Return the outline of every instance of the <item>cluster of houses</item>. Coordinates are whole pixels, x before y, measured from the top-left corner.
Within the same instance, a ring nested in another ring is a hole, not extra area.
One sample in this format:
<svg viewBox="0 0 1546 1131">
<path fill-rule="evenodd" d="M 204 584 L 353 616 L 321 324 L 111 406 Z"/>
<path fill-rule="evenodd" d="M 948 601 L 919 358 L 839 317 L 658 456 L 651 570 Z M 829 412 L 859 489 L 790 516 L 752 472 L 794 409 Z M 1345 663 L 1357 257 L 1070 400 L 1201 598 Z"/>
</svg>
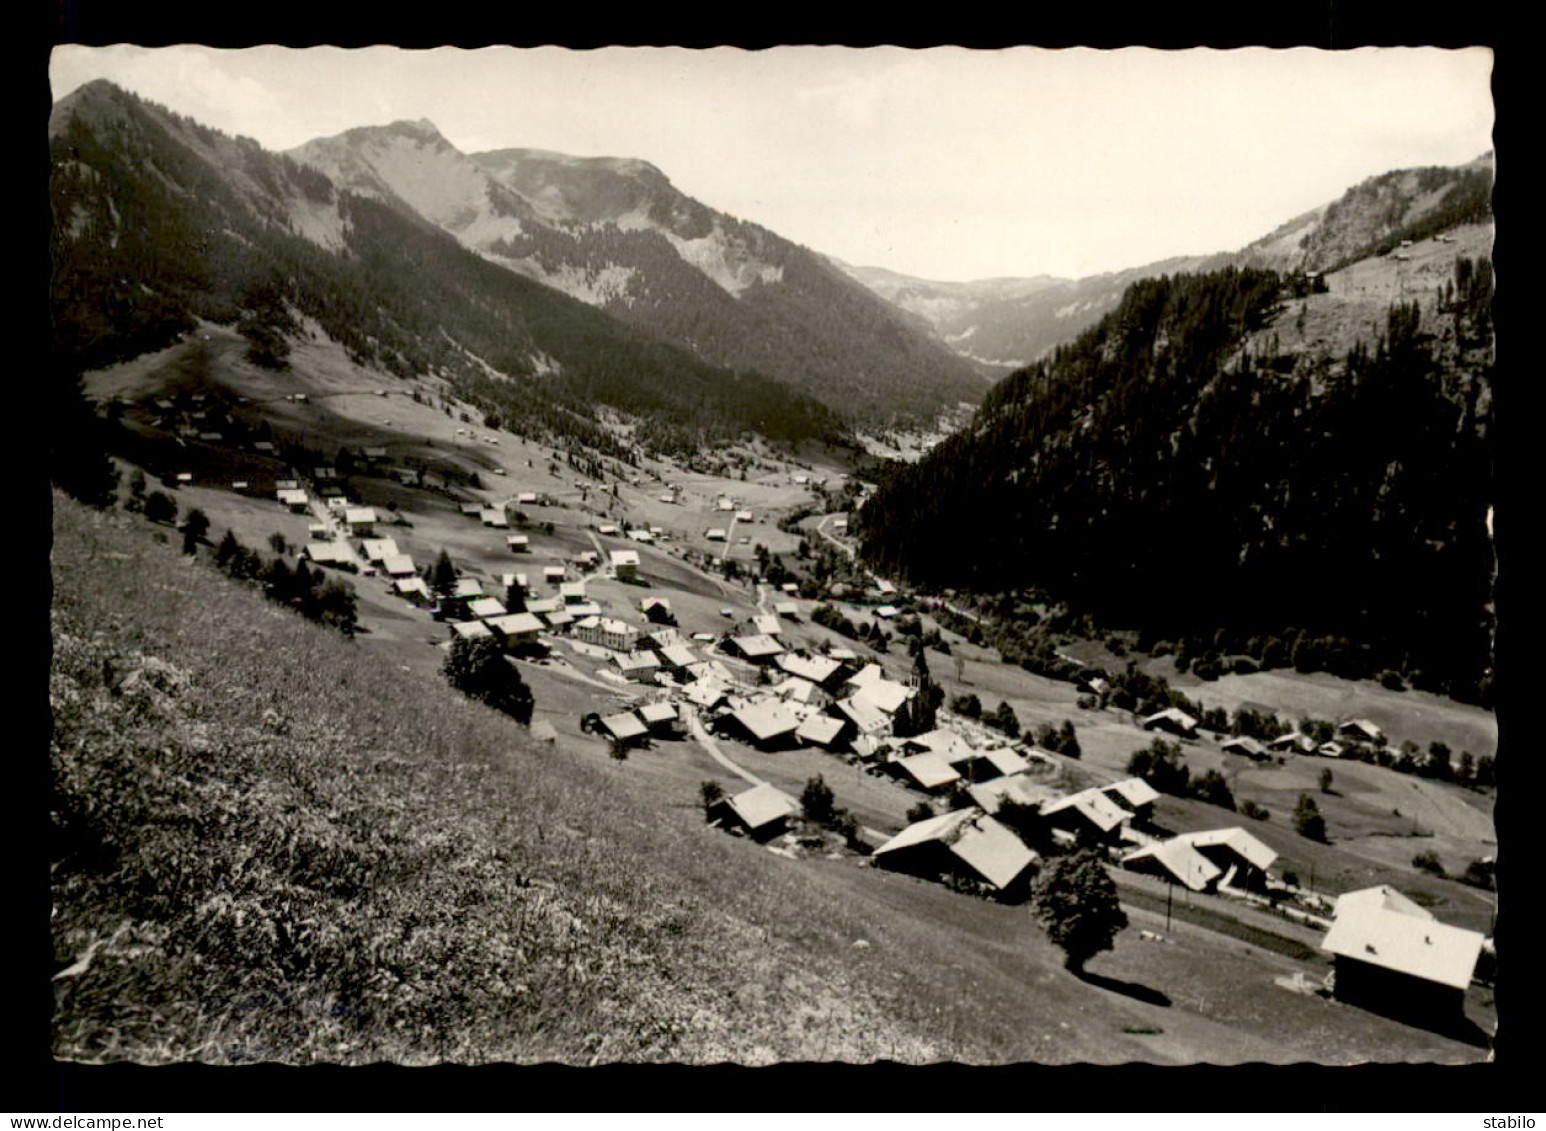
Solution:
<svg viewBox="0 0 1546 1131">
<path fill-rule="evenodd" d="M 1386 741 L 1382 729 L 1367 718 L 1355 718 L 1343 722 L 1336 728 L 1338 737 L 1319 743 L 1296 729 L 1266 741 L 1247 736 L 1232 736 L 1221 744 L 1222 751 L 1261 761 L 1268 760 L 1276 754 L 1291 753 L 1341 759 L 1354 746 L 1379 745 Z M 1171 707 L 1142 718 L 1139 724 L 1146 730 L 1167 732 L 1182 738 L 1196 738 L 1201 728 L 1201 721 L 1182 710 Z M 1105 682 L 1090 681 L 1085 686 Z"/>
</svg>

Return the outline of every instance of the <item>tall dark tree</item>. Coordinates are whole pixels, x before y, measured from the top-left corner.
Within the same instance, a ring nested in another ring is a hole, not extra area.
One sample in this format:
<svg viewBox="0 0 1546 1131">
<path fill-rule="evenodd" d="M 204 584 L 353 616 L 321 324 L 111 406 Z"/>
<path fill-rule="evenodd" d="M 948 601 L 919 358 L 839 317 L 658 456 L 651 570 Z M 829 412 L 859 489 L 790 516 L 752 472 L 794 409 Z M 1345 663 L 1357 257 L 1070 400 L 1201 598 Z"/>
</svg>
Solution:
<svg viewBox="0 0 1546 1131">
<path fill-rule="evenodd" d="M 464 694 L 510 716 L 523 725 L 529 725 L 534 709 L 534 699 L 518 670 L 506 660 L 498 643 L 491 637 L 457 637 L 443 665 L 443 671 L 451 685 Z"/>
<path fill-rule="evenodd" d="M 1088 961 L 1101 952 L 1112 949 L 1117 935 L 1128 926 L 1128 920 L 1119 902 L 1116 887 L 1097 850 L 1083 849 L 1054 860 L 1033 890 L 1033 907 L 1050 940 L 1064 951 L 1066 968 L 1076 973 L 1082 973 Z"/>
<path fill-rule="evenodd" d="M 201 509 L 193 508 L 186 515 L 183 523 L 179 529 L 183 537 L 182 548 L 185 554 L 194 554 L 199 544 L 204 541 L 210 526 L 209 519 Z"/>
<path fill-rule="evenodd" d="M 50 439 L 50 472 L 54 484 L 78 500 L 92 507 L 105 508 L 116 504 L 119 474 L 108 453 L 107 426 L 92 409 L 80 380 L 67 381 L 60 379 L 53 384 L 56 390 L 53 420 L 48 431 Z"/>
</svg>

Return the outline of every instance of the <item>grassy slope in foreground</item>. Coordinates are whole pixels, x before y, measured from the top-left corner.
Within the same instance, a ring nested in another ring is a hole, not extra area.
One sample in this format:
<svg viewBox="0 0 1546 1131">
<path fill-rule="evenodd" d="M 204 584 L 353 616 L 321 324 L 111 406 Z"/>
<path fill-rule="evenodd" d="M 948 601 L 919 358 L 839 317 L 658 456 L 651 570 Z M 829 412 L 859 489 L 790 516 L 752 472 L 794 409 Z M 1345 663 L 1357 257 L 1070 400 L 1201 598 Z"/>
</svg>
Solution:
<svg viewBox="0 0 1546 1131">
<path fill-rule="evenodd" d="M 1180 930 L 1164 945 L 1142 942 L 1135 927 L 1163 928 L 1164 914 L 1129 907 L 1135 926 L 1094 967 L 1116 982 L 1101 988 L 1074 979 L 1024 908 L 1000 906 L 842 859 L 786 860 L 705 827 L 690 795 L 655 788 L 644 766 L 535 748 L 520 728 L 455 696 L 437 680 L 415 681 L 351 643 L 278 608 L 153 539 L 139 519 L 89 512 L 56 495 L 55 711 L 59 838 L 55 854 L 55 962 L 74 972 L 56 982 L 56 1055 L 79 1060 L 339 1061 L 846 1060 L 1005 1062 L 1477 1060 L 1477 1048 L 1277 988 L 1274 978 L 1325 969 L 1203 930 Z"/>
<path fill-rule="evenodd" d="M 848 943 L 856 927 L 769 855 L 707 829 L 689 806 L 665 819 L 631 799 L 607 767 L 556 761 L 509 721 L 449 691 L 367 663 L 357 646 L 264 600 L 152 539 L 138 519 L 89 512 L 56 495 L 53 703 L 56 783 L 55 957 L 59 966 L 91 962 L 56 984 L 55 1054 L 66 1059 L 235 1062 L 735 1060 L 750 1063 L 806 1057 L 925 1060 L 988 1055 L 967 1043 L 920 1040 L 907 1002 L 876 1002 L 822 952 L 827 934 Z M 753 926 L 782 906 L 815 946 Z"/>
</svg>

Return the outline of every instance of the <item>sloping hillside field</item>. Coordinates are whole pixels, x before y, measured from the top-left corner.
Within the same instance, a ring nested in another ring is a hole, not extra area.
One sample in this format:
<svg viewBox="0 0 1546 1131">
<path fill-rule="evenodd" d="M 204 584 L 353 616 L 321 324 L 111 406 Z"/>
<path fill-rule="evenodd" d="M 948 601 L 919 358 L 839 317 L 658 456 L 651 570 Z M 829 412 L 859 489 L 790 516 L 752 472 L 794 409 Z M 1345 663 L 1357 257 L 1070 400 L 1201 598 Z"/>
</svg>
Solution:
<svg viewBox="0 0 1546 1131">
<path fill-rule="evenodd" d="M 795 1060 L 1003 1063 L 1476 1061 L 1485 1054 L 1477 1041 L 1451 1038 L 1284 987 L 1327 971 L 1310 932 L 1263 917 L 1247 928 L 1203 900 L 1167 907 L 1140 885 L 1123 889 L 1131 926 L 1083 981 L 1070 973 L 1029 912 L 873 868 L 862 855 L 781 856 L 705 825 L 695 794 L 680 775 L 648 771 L 652 752 L 616 762 L 593 744 L 538 745 L 523 727 L 456 694 L 438 678 L 405 670 L 394 655 L 314 625 L 179 551 L 172 536 L 135 515 L 87 510 L 56 495 L 53 710 L 56 1056 L 77 1061 L 336 1062 L 767 1062 Z M 1467 1016 L 1491 1030 L 1491 993 L 1472 987 Z"/>
</svg>

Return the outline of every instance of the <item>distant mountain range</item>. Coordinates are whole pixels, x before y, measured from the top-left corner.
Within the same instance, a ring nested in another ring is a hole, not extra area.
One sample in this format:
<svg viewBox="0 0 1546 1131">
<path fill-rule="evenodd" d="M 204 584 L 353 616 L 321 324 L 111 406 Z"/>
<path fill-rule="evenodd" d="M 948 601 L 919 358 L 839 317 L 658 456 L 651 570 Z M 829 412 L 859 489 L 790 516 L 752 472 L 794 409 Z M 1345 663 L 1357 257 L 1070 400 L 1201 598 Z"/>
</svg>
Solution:
<svg viewBox="0 0 1546 1131">
<path fill-rule="evenodd" d="M 755 224 L 720 213 L 676 190 L 663 172 L 645 161 L 625 158 L 583 158 L 527 148 L 464 155 L 427 122 L 402 122 L 310 141 L 287 155 L 323 172 L 346 191 L 373 197 L 436 224 L 486 259 L 600 309 L 619 320 L 688 350 L 713 365 L 766 374 L 858 420 L 883 420 L 899 414 L 925 416 L 961 401 L 979 401 L 987 384 L 975 370 L 817 255 Z"/>
<path fill-rule="evenodd" d="M 594 426 L 599 406 L 611 406 L 641 421 L 638 439 L 681 448 L 755 431 L 776 440 L 841 439 L 856 425 L 924 420 L 983 394 L 988 385 L 972 367 L 820 257 L 767 231 L 713 211 L 675 191 L 659 171 L 639 160 L 573 158 L 521 149 L 469 157 L 424 122 L 356 130 L 277 155 L 98 80 L 56 103 L 50 121 L 54 325 L 58 356 L 71 369 L 99 367 L 166 346 L 203 319 L 245 327 L 265 342 L 268 361 L 285 365 L 283 341 L 320 333 L 342 344 L 355 360 L 406 380 L 450 382 L 462 396 L 530 430 L 600 437 Z"/>
<path fill-rule="evenodd" d="M 960 283 L 923 280 L 876 267 L 853 266 L 832 260 L 844 271 L 930 329 L 943 343 L 996 376 L 1038 360 L 1056 345 L 1070 341 L 1116 307 L 1127 287 L 1141 279 L 1191 272 L 1206 272 L 1227 266 L 1262 267 L 1284 272 L 1330 271 L 1366 256 L 1385 252 L 1404 239 L 1418 239 L 1454 225 L 1488 218 L 1494 158 L 1489 152 L 1464 166 L 1403 169 L 1368 179 L 1327 204 L 1292 219 L 1238 251 L 1168 259 L 1120 271 L 1077 279 L 1051 277 L 1001 278 Z"/>
</svg>

